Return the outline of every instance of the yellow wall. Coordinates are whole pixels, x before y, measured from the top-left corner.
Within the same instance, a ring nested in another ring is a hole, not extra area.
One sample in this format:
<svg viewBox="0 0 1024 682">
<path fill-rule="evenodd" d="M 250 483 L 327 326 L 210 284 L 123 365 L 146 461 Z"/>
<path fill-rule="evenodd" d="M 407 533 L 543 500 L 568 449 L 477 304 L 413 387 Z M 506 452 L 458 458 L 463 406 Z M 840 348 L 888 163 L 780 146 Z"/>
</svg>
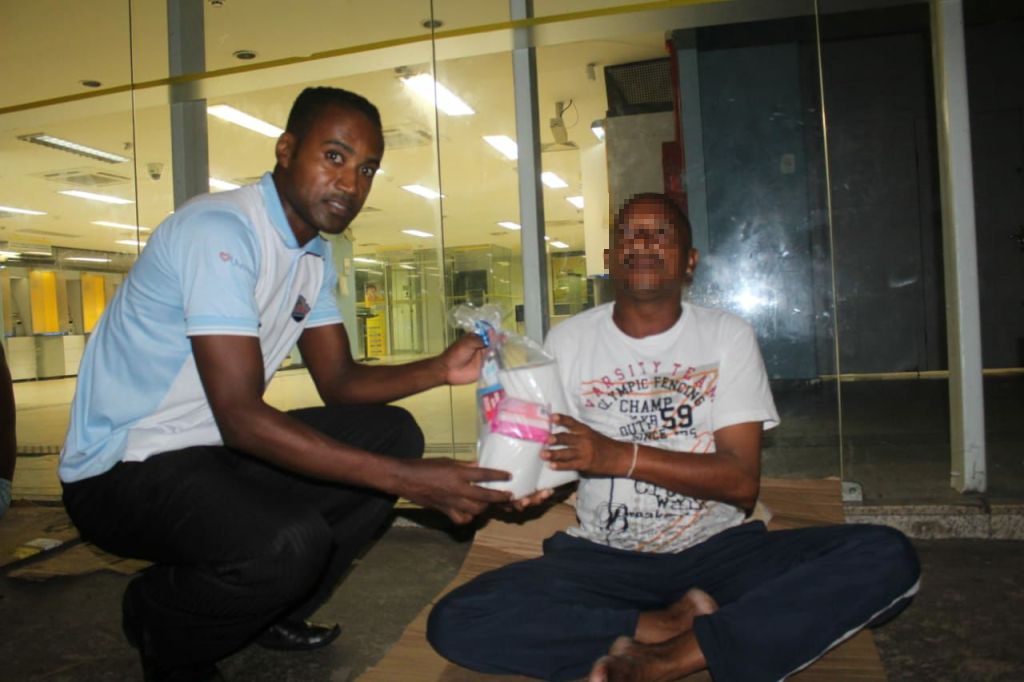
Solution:
<svg viewBox="0 0 1024 682">
<path fill-rule="evenodd" d="M 82 273 L 81 278 L 82 304 L 84 332 L 88 333 L 93 330 L 105 308 L 106 301 L 104 277 L 97 275 Z"/>
<path fill-rule="evenodd" d="M 32 318 L 32 329 L 35 334 L 60 331 L 57 310 L 57 288 L 56 273 L 52 271 L 31 271 L 30 276 L 30 295 Z"/>
</svg>

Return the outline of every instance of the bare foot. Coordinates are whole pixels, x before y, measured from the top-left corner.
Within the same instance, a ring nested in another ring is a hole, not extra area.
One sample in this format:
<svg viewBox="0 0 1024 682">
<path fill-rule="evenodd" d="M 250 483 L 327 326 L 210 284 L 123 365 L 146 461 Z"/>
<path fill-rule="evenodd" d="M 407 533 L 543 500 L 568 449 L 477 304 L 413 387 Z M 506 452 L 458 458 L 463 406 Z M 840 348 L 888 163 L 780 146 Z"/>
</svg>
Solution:
<svg viewBox="0 0 1024 682">
<path fill-rule="evenodd" d="M 634 636 L 637 642 L 646 643 L 656 643 L 665 641 L 692 629 L 693 620 L 700 615 L 710 615 L 718 610 L 718 604 L 709 594 L 697 588 L 688 590 L 678 601 L 663 609 L 641 613 Z"/>
<path fill-rule="evenodd" d="M 706 662 L 692 632 L 686 632 L 666 642 L 651 645 L 640 643 L 625 637 L 618 638 L 611 647 L 610 653 L 597 661 L 592 668 L 587 682 L 671 682 L 706 667 Z"/>
</svg>

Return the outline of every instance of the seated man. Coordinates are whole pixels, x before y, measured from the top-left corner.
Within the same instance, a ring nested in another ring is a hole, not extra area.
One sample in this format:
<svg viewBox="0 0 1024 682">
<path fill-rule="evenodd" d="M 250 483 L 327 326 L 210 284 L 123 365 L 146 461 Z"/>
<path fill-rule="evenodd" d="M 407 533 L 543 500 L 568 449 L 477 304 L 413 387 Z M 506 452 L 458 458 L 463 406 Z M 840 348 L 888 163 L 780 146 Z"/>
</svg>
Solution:
<svg viewBox="0 0 1024 682">
<path fill-rule="evenodd" d="M 915 553 L 904 536 L 889 528 L 853 525 L 768 532 L 762 522 L 743 523 L 759 494 L 762 431 L 779 423 L 752 327 L 733 315 L 680 301 L 698 261 L 685 215 L 663 195 L 641 195 L 628 202 L 616 216 L 606 260 L 615 289 L 614 302 L 585 311 L 552 330 L 545 345 L 557 360 L 573 414 L 555 417 L 567 430 L 550 438 L 555 448 L 542 455 L 554 469 L 580 471 L 577 507 L 579 526 L 545 540 L 542 557 L 502 567 L 452 591 L 436 605 L 429 618 L 427 638 L 442 655 L 463 666 L 488 673 L 517 673 L 550 680 L 572 680 L 590 672 L 592 680 L 670 681 L 707 667 L 716 681 L 778 680 L 802 668 L 864 626 L 893 615 L 916 592 L 919 571 Z"/>
<path fill-rule="evenodd" d="M 319 233 L 342 234 L 363 206 L 384 151 L 378 109 L 359 95 L 332 88 L 310 88 L 298 96 L 276 146 L 276 167 L 254 185 L 189 201 L 157 228 L 89 340 L 82 363 L 59 469 L 67 511 L 84 538 L 113 553 L 156 562 L 126 588 L 123 605 L 125 635 L 140 652 L 146 680 L 216 680 L 215 662 L 254 640 L 267 647 L 290 650 L 317 648 L 336 638 L 340 628 L 311 625 L 305 620 L 327 599 L 343 572 L 388 518 L 397 495 L 438 510 L 465 524 L 492 502 L 506 502 L 509 495 L 471 484 L 508 475 L 442 459 L 421 460 L 424 435 L 407 411 L 382 404 L 439 385 L 474 382 L 479 371 L 483 343 L 473 335 L 464 336 L 440 356 L 401 366 L 365 366 L 354 362 L 335 300 L 336 276 L 329 243 Z M 284 413 L 263 402 L 263 390 L 296 342 L 325 406 Z"/>
<path fill-rule="evenodd" d="M 7 365 L 3 347 L 0 343 L 0 517 L 4 516 L 11 503 L 12 485 L 15 470 L 17 449 L 16 442 L 16 412 L 11 375 Z"/>
</svg>

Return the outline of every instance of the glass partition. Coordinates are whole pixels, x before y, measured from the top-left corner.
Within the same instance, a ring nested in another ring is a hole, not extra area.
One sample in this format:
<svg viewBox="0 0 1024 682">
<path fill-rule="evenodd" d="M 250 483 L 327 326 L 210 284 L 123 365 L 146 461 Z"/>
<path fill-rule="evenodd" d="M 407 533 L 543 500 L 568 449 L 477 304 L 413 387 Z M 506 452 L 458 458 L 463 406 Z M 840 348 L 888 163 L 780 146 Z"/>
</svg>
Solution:
<svg viewBox="0 0 1024 682">
<path fill-rule="evenodd" d="M 1024 73 L 1019 66 L 1024 58 L 1024 8 L 1020 4 L 977 1 L 965 3 L 966 44 L 974 186 L 983 361 L 986 441 L 989 471 L 989 491 L 994 499 L 1019 498 L 1024 492 L 1024 474 L 1019 456 L 1024 444 L 1024 362 L 1024 171 Z"/>
<path fill-rule="evenodd" d="M 729 310 L 751 323 L 756 330 L 783 423 L 765 437 L 764 472 L 768 476 L 819 477 L 840 475 L 832 268 L 826 189 L 826 166 L 813 3 L 734 2 L 726 8 L 697 5 L 610 15 L 598 12 L 539 33 L 538 64 L 544 171 L 555 176 L 544 192 L 552 287 L 552 324 L 556 324 L 580 309 L 610 300 L 603 259 L 610 217 L 629 197 L 641 192 L 667 192 L 687 207 L 701 261 L 688 298 L 696 304 Z"/>
<path fill-rule="evenodd" d="M 945 320 L 935 120 L 927 4 L 801 0 L 654 3 L 615 0 L 536 1 L 534 25 L 550 323 L 610 299 L 603 261 L 610 216 L 631 193 L 666 191 L 686 204 L 702 259 L 690 300 L 736 313 L 756 328 L 783 421 L 767 437 L 763 469 L 768 476 L 836 476 L 862 485 L 865 501 L 950 495 Z M 49 468 L 63 437 L 79 354 L 93 326 L 151 232 L 174 209 L 171 103 L 193 98 L 238 110 L 281 129 L 293 98 L 307 85 L 336 85 L 364 94 L 382 110 L 386 148 L 381 174 L 351 232 L 334 240 L 342 309 L 354 356 L 370 363 L 402 362 L 441 352 L 455 337 L 446 313 L 457 302 L 499 303 L 509 328 L 522 326 L 524 277 L 521 247 L 509 4 L 434 0 L 388 2 L 386 12 L 315 0 L 288 3 L 202 2 L 203 72 L 170 80 L 167 3 L 105 0 L 51 15 L 32 2 L 6 8 L 0 26 L 0 62 L 7 86 L 0 95 L 0 158 L 5 179 L 0 195 L 0 318 L 16 384 L 21 450 Z M 966 4 L 988 432 L 993 491 L 1006 496 L 1024 489 L 1014 453 L 1019 450 L 1022 366 L 1021 142 L 1019 70 L 1022 16 L 1010 5 L 976 0 Z M 255 181 L 272 167 L 274 139 L 212 115 L 207 118 L 210 188 L 217 191 Z M 424 427 L 430 452 L 471 456 L 476 438 L 472 386 L 434 391 L 403 401 Z M 287 409 L 317 403 L 316 391 L 296 351 L 266 393 L 271 403 Z M 57 138 L 90 148 L 60 148 Z"/>
</svg>

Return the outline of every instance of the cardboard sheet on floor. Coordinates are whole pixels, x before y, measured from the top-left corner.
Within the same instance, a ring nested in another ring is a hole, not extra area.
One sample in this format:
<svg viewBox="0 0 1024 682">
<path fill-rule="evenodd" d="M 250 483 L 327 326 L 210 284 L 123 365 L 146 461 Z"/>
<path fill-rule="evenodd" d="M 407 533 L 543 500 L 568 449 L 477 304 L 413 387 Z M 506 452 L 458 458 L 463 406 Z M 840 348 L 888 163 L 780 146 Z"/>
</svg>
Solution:
<svg viewBox="0 0 1024 682">
<path fill-rule="evenodd" d="M 0 521 L 0 567 L 46 551 L 52 551 L 78 538 L 78 533 L 70 521 L 63 508 L 59 506 L 38 506 L 19 502 L 12 506 Z"/>
<path fill-rule="evenodd" d="M 29 562 L 22 566 L 13 569 L 8 573 L 8 577 L 30 580 L 41 581 L 60 576 L 82 575 L 105 570 L 112 571 L 130 576 L 148 566 L 148 562 L 124 558 L 104 552 L 90 543 L 81 542 L 65 550 L 53 553 L 45 559 Z"/>
<path fill-rule="evenodd" d="M 542 540 L 575 521 L 573 508 L 564 504 L 551 509 L 544 516 L 524 524 L 516 524 L 492 521 L 478 533 L 463 565 L 456 577 L 436 598 L 481 573 L 521 559 L 539 555 Z M 438 656 L 426 641 L 425 633 L 429 605 L 419 614 L 381 661 L 359 678 L 364 682 L 480 682 L 484 680 L 516 681 L 529 679 L 524 677 L 483 675 L 459 667 Z M 762 484 L 760 515 L 771 518 L 768 524 L 772 530 L 806 526 L 844 523 L 839 480 L 803 480 L 765 479 Z M 887 679 L 870 631 L 862 631 L 805 670 L 790 678 L 804 682 L 879 682 Z M 695 681 L 711 681 L 706 672 L 686 678 Z"/>
<path fill-rule="evenodd" d="M 11 507 L 0 522 L 0 568 L 6 568 L 8 577 L 36 580 L 43 580 L 57 576 L 80 575 L 102 570 L 109 570 L 131 575 L 147 566 L 146 562 L 126 559 L 109 554 L 88 543 L 82 542 L 77 531 L 61 506 L 42 506 L 20 503 Z"/>
</svg>

